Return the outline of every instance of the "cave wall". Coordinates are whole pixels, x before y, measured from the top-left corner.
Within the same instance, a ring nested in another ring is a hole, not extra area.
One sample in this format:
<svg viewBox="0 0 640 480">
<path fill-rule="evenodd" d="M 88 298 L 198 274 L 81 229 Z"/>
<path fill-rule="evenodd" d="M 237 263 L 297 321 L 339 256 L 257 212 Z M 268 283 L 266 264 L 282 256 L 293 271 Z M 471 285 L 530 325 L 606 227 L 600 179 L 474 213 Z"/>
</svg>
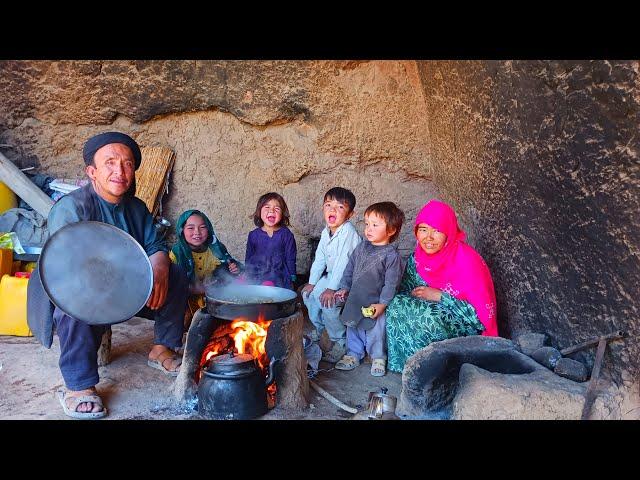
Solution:
<svg viewBox="0 0 640 480">
<path fill-rule="evenodd" d="M 616 383 L 630 388 L 638 378 L 640 318 L 637 298 L 640 282 L 639 153 L 639 108 L 638 61 L 421 61 L 417 63 L 427 106 L 429 148 L 434 169 L 433 180 L 466 221 L 472 241 L 491 269 L 496 289 L 501 334 L 508 337 L 524 331 L 548 332 L 552 345 L 562 348 L 618 329 L 630 335 L 624 342 L 610 343 L 603 367 Z M 593 349 L 582 354 L 581 360 L 592 361 Z"/>
<path fill-rule="evenodd" d="M 411 224 L 422 204 L 436 196 L 455 206 L 468 239 L 487 261 L 495 281 L 501 335 L 510 337 L 526 330 L 548 332 L 552 344 L 561 348 L 618 329 L 628 332 L 628 340 L 611 345 L 605 358 L 605 371 L 618 384 L 630 389 L 638 377 L 639 347 L 638 287 L 640 283 L 638 199 L 638 62 L 628 61 L 4 61 L 0 63 L 0 143 L 14 146 L 2 151 L 20 166 L 39 165 L 39 171 L 61 177 L 83 176 L 82 145 L 88 136 L 111 128 L 127 132 L 144 145 L 165 144 L 178 154 L 163 214 L 173 223 L 186 208 L 200 208 L 210 216 L 217 233 L 233 254 L 243 260 L 246 235 L 253 227 L 250 218 L 258 196 L 272 189 L 283 194 L 289 205 L 298 246 L 298 272 L 307 271 L 311 260 L 310 241 L 322 228 L 321 204 L 323 192 L 337 184 L 354 190 L 358 203 L 354 223 L 361 230 L 363 208 L 376 201 L 394 200 L 409 218 L 398 243 L 405 258 L 414 246 Z M 590 362 L 592 350 L 581 358 Z"/>
<path fill-rule="evenodd" d="M 438 193 L 431 177 L 426 124 L 426 107 L 415 61 L 6 61 L 0 63 L 0 142 L 16 147 L 2 151 L 20 167 L 37 164 L 40 172 L 64 178 L 83 177 L 82 145 L 89 136 L 112 128 L 129 133 L 142 145 L 166 144 L 177 152 L 169 193 L 165 198 L 163 214 L 174 224 L 181 211 L 198 207 L 210 216 L 217 234 L 236 258 L 243 259 L 247 234 L 254 227 L 251 218 L 259 195 L 274 190 L 284 195 L 291 212 L 292 229 L 298 244 L 298 273 L 307 271 L 311 262 L 310 239 L 319 236 L 323 225 L 321 206 L 324 192 L 335 185 L 352 189 L 358 200 L 353 224 L 362 232 L 364 209 L 374 201 L 395 200 L 411 222 L 422 205 Z M 398 244 L 403 255 L 407 256 L 414 243 L 410 224 L 402 233 Z"/>
</svg>

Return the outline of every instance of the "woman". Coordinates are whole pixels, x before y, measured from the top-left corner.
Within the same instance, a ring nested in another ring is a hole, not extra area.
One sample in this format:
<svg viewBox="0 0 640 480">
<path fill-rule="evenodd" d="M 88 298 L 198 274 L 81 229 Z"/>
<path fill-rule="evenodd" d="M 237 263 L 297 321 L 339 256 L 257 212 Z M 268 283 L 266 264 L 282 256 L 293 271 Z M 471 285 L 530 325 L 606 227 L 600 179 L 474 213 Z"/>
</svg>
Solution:
<svg viewBox="0 0 640 480">
<path fill-rule="evenodd" d="M 425 205 L 416 218 L 414 230 L 417 241 L 415 252 L 409 257 L 399 291 L 387 307 L 388 369 L 401 373 L 408 358 L 418 350 L 433 342 L 456 337 L 480 334 L 497 337 L 496 306 L 493 284 L 487 265 L 479 254 L 464 242 L 465 234 L 459 228 L 455 213 L 449 205 L 432 199 Z"/>
</svg>

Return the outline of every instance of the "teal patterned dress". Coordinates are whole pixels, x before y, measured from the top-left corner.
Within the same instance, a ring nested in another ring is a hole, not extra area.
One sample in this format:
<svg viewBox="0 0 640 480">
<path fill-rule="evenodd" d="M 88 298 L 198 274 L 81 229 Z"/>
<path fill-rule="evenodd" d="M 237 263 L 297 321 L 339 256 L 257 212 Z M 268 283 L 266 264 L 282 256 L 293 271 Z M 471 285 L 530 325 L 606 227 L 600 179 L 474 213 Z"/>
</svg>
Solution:
<svg viewBox="0 0 640 480">
<path fill-rule="evenodd" d="M 402 372 L 407 359 L 419 350 L 434 342 L 457 337 L 480 334 L 484 329 L 484 325 L 480 322 L 472 305 L 465 301 L 458 299 L 443 291 L 440 302 L 433 302 L 417 298 L 411 295 L 411 291 L 418 286 L 428 286 L 416 270 L 414 254 L 410 255 L 398 292 L 389 304 L 386 310 L 386 323 L 388 354 L 388 370 Z"/>
</svg>

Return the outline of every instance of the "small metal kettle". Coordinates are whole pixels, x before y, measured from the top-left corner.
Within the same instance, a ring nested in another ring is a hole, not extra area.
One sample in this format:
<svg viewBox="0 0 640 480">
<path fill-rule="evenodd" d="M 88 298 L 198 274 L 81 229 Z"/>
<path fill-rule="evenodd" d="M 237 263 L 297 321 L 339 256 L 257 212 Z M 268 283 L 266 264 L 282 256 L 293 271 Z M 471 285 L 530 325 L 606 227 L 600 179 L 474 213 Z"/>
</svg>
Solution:
<svg viewBox="0 0 640 480">
<path fill-rule="evenodd" d="M 368 403 L 368 419 L 400 419 L 395 415 L 395 411 L 397 403 L 397 397 L 387 394 L 388 389 L 384 387 L 380 387 L 380 392 L 369 392 Z"/>
<path fill-rule="evenodd" d="M 198 386 L 198 412 L 206 418 L 215 419 L 252 419 L 266 414 L 268 410 L 267 388 L 274 380 L 274 365 L 277 360 L 272 358 L 269 365 L 269 377 L 265 378 L 255 359 L 250 354 L 235 354 L 232 350 L 231 353 L 219 355 L 211 359 L 210 364 L 202 369 L 203 375 Z"/>
</svg>

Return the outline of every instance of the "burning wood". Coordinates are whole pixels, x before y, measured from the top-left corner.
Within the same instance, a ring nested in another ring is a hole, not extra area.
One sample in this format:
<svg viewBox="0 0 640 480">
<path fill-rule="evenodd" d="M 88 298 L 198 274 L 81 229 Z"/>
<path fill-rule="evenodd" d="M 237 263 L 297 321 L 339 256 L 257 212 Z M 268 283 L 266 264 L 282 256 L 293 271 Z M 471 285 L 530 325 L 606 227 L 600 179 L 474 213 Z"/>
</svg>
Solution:
<svg viewBox="0 0 640 480">
<path fill-rule="evenodd" d="M 244 317 L 239 317 L 230 322 L 226 323 L 215 330 L 210 341 L 206 346 L 201 357 L 200 366 L 196 374 L 196 380 L 199 384 L 202 374 L 202 370 L 212 357 L 232 352 L 239 354 L 248 354 L 255 358 L 261 370 L 267 374 L 269 362 L 266 352 L 265 343 L 269 326 L 273 322 L 264 320 L 261 315 L 255 323 Z M 272 383 L 267 389 L 269 409 L 275 406 L 276 384 Z"/>
<path fill-rule="evenodd" d="M 264 372 L 268 368 L 269 360 L 266 353 L 265 344 L 268 328 L 271 322 L 259 317 L 256 322 L 249 321 L 249 319 L 244 317 L 240 317 L 230 322 L 225 324 L 214 331 L 211 341 L 208 343 L 203 352 L 200 363 L 200 369 L 198 372 L 198 378 L 201 374 L 200 371 L 207 363 L 211 357 L 231 352 L 232 350 L 236 353 L 241 354 L 250 354 L 256 359 L 259 366 Z"/>
<path fill-rule="evenodd" d="M 268 328 L 272 321 L 265 321 L 259 318 L 257 322 L 251 322 L 244 319 L 240 318 L 233 321 L 231 325 L 235 332 L 230 335 L 234 340 L 235 348 L 238 353 L 245 353 L 250 354 L 257 359 L 258 363 L 263 370 L 268 367 L 269 361 L 266 354 L 265 343 Z"/>
</svg>

